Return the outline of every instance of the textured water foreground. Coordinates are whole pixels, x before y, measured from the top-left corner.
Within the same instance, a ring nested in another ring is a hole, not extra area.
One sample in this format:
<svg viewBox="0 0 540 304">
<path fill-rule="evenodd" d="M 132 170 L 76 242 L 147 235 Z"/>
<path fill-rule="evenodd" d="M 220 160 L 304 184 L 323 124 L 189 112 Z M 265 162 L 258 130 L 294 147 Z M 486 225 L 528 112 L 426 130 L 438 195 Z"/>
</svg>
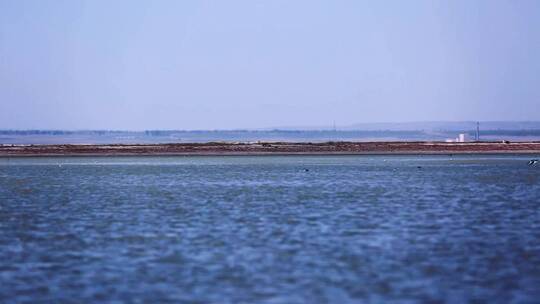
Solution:
<svg viewBox="0 0 540 304">
<path fill-rule="evenodd" d="M 263 303 L 439 302 L 534 303 L 540 297 L 540 166 L 526 165 L 532 156 L 427 156 L 414 156 L 126 157 L 80 157 L 0 158 L 0 303 L 112 302 Z"/>
<path fill-rule="evenodd" d="M 90 156 L 135 155 L 239 155 L 282 154 L 428 154 L 463 153 L 467 154 L 476 153 L 540 153 L 540 142 L 478 142 L 456 143 L 432 142 L 321 142 L 317 143 L 303 142 L 270 142 L 242 143 L 211 142 L 207 143 L 155 144 L 137 144 L 131 145 L 123 144 L 99 145 L 0 145 L 0 156 L 21 156 L 86 155 Z"/>
</svg>

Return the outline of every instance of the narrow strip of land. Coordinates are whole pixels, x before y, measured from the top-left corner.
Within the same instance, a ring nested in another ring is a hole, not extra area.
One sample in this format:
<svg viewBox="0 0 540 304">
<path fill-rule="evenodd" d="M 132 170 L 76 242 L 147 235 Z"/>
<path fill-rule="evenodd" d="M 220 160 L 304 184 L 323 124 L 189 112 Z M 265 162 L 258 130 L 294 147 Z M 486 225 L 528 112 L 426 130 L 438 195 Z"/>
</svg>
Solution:
<svg viewBox="0 0 540 304">
<path fill-rule="evenodd" d="M 208 143 L 143 144 L 127 145 L 123 144 L 101 145 L 0 145 L 0 157 L 23 156 L 118 156 L 141 155 L 147 156 L 158 155 L 246 155 L 301 154 L 460 154 L 489 153 L 519 153 L 540 154 L 540 142 L 518 142 L 514 143 L 492 142 L 451 143 L 441 142 L 335 142 L 313 143 L 278 142 L 234 143 L 212 142 Z"/>
</svg>

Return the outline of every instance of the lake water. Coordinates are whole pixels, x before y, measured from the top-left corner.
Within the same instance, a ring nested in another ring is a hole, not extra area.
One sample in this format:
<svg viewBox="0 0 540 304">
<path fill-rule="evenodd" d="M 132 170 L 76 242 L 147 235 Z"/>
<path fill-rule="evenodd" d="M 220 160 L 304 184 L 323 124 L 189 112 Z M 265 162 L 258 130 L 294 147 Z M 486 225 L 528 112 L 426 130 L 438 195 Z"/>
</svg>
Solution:
<svg viewBox="0 0 540 304">
<path fill-rule="evenodd" d="M 531 303 L 540 301 L 540 166 L 528 166 L 527 161 L 535 156 L 244 156 L 240 157 L 198 157 L 0 158 L 0 303 L 112 302 L 261 303 L 449 302 Z"/>
</svg>

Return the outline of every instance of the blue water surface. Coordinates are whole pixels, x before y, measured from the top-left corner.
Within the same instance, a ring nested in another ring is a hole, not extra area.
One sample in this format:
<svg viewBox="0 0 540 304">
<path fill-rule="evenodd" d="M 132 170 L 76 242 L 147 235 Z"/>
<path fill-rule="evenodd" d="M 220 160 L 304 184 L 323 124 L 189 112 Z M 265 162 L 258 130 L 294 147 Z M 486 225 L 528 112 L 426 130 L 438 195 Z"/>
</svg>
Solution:
<svg viewBox="0 0 540 304">
<path fill-rule="evenodd" d="M 540 298 L 540 166 L 528 166 L 527 161 L 535 156 L 360 156 L 108 157 L 0 158 L 0 303 L 160 302 L 201 303 L 298 303 L 433 302 L 538 303 Z"/>
</svg>

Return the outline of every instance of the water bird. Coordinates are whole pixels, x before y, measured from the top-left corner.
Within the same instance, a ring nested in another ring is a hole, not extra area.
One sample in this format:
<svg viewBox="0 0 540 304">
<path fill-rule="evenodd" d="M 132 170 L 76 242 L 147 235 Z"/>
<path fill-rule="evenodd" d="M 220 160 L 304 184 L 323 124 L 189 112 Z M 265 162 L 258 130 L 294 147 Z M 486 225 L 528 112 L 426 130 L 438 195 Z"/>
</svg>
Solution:
<svg viewBox="0 0 540 304">
<path fill-rule="evenodd" d="M 530 166 L 538 164 L 539 160 L 537 159 L 533 159 L 529 161 L 528 164 Z"/>
<path fill-rule="evenodd" d="M 309 169 L 305 168 L 304 167 L 304 172 L 309 172 Z"/>
</svg>

